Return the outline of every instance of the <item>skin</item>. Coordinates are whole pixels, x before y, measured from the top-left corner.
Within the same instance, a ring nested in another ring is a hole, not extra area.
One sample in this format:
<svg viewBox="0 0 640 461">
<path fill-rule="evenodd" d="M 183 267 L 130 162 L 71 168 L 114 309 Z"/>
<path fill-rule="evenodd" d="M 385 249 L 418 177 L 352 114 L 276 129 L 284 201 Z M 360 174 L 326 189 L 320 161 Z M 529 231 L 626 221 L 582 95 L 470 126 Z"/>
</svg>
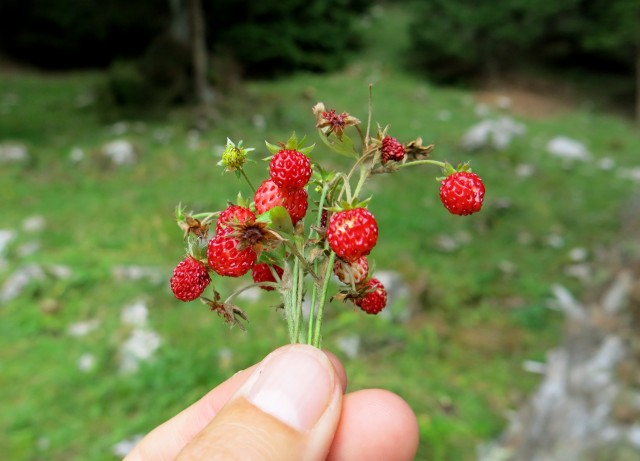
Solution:
<svg viewBox="0 0 640 461">
<path fill-rule="evenodd" d="M 292 460 L 406 461 L 413 460 L 418 446 L 418 427 L 415 415 L 407 403 L 394 393 L 380 389 L 366 389 L 346 394 L 347 379 L 344 367 L 333 354 L 303 345 L 289 345 L 276 350 L 261 362 L 237 373 L 181 412 L 153 430 L 137 445 L 124 461 L 190 461 L 214 459 L 284 461 Z M 277 415 L 283 405 L 274 405 L 272 411 L 268 398 L 266 410 L 260 407 L 266 400 L 255 397 L 260 382 L 270 379 L 271 387 L 279 388 L 278 379 L 282 379 L 285 396 L 296 392 L 285 390 L 291 385 L 297 371 L 305 380 L 304 366 L 312 362 L 309 369 L 315 372 L 307 387 L 310 392 L 317 383 L 319 389 L 305 404 L 311 407 L 308 419 L 291 423 Z M 265 378 L 273 367 L 278 367 L 274 378 Z M 294 369 L 291 376 L 287 375 L 289 362 Z"/>
</svg>

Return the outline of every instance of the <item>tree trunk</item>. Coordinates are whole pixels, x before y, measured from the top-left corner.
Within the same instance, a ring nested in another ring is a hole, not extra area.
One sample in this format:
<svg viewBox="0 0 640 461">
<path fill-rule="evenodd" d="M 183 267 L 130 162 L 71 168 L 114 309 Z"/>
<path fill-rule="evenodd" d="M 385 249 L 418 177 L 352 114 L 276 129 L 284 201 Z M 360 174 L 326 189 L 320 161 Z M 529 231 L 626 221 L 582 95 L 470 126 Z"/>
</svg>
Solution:
<svg viewBox="0 0 640 461">
<path fill-rule="evenodd" d="M 201 0 L 188 0 L 190 35 L 190 42 L 192 55 L 194 95 L 197 103 L 203 106 L 207 106 L 212 103 L 213 95 L 207 81 L 207 66 L 208 56 L 206 48 L 206 35 L 204 17 Z"/>
<path fill-rule="evenodd" d="M 636 104 L 635 113 L 636 121 L 636 125 L 640 130 L 640 44 L 636 45 L 635 62 L 635 78 L 636 82 L 635 87 L 635 93 L 636 99 L 635 97 Z"/>
</svg>

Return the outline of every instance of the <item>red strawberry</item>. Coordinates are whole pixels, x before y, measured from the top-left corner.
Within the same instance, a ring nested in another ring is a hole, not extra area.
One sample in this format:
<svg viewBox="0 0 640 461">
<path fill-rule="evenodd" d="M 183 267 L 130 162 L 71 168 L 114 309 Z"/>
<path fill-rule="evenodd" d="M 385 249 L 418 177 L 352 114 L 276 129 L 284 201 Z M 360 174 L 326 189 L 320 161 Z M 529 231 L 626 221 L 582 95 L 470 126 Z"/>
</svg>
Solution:
<svg viewBox="0 0 640 461">
<path fill-rule="evenodd" d="M 170 282 L 171 289 L 177 299 L 184 301 L 192 301 L 198 298 L 204 291 L 211 281 L 209 274 L 205 265 L 191 256 L 188 256 L 178 264 L 174 270 Z"/>
<path fill-rule="evenodd" d="M 353 302 L 365 312 L 369 314 L 376 314 L 382 310 L 386 306 L 387 300 L 387 293 L 385 288 L 379 280 L 375 278 L 373 278 L 368 281 L 364 287 L 367 289 L 368 293 L 363 296 L 364 297 L 354 299 Z"/>
<path fill-rule="evenodd" d="M 285 198 L 284 205 L 290 215 L 294 225 L 305 216 L 308 206 L 308 193 L 303 189 L 297 189 L 289 192 L 289 195 Z"/>
<path fill-rule="evenodd" d="M 405 154 L 405 150 L 404 146 L 393 137 L 385 136 L 382 142 L 381 150 L 382 154 L 382 163 L 384 164 L 391 160 L 396 161 L 400 161 L 404 159 Z"/>
<path fill-rule="evenodd" d="M 277 186 L 273 180 L 265 180 L 257 190 L 254 197 L 256 210 L 260 214 L 264 213 L 276 206 L 283 206 L 289 213 L 294 225 L 305 216 L 308 205 L 308 197 L 307 192 L 303 189 L 297 189 L 288 191 Z"/>
<path fill-rule="evenodd" d="M 449 212 L 456 215 L 468 215 L 480 211 L 483 202 L 485 191 L 484 185 L 480 177 L 473 173 L 461 171 L 452 174 L 448 176 L 442 181 L 439 192 L 442 203 Z"/>
<path fill-rule="evenodd" d="M 369 268 L 367 258 L 363 256 L 354 261 L 350 262 L 339 259 L 336 260 L 333 270 L 335 274 L 342 283 L 349 285 L 362 283 L 367 277 Z"/>
<path fill-rule="evenodd" d="M 272 272 L 271 266 L 278 275 L 279 278 L 281 278 L 284 272 L 282 268 L 276 265 L 270 266 L 265 263 L 261 263 L 253 266 L 252 271 L 252 275 L 254 282 L 258 283 L 263 282 L 277 282 Z M 267 291 L 273 291 L 275 287 L 267 286 L 261 286 L 260 288 Z"/>
<path fill-rule="evenodd" d="M 330 219 L 326 235 L 330 246 L 337 256 L 347 261 L 353 261 L 362 256 L 366 256 L 376 244 L 378 236 L 378 228 L 377 223 L 373 215 L 366 208 L 356 208 L 338 212 L 333 214 Z"/>
<path fill-rule="evenodd" d="M 222 229 L 226 229 L 229 224 L 233 224 L 235 222 L 244 224 L 249 221 L 255 221 L 256 217 L 254 213 L 247 208 L 236 205 L 230 205 L 220 213 L 216 227 L 216 233 L 219 233 Z"/>
<path fill-rule="evenodd" d="M 238 277 L 243 275 L 249 271 L 255 263 L 257 258 L 256 252 L 250 247 L 240 250 L 237 249 L 240 240 L 226 236 L 232 231 L 230 227 L 223 230 L 215 236 L 209 241 L 207 254 L 209 266 L 217 273 L 222 276 Z"/>
<path fill-rule="evenodd" d="M 298 189 L 304 187 L 308 182 L 311 176 L 312 172 L 310 159 L 304 154 L 296 150 L 291 150 L 285 149 L 277 152 L 272 158 L 270 162 L 270 174 L 271 178 L 278 187 L 288 190 Z"/>
</svg>

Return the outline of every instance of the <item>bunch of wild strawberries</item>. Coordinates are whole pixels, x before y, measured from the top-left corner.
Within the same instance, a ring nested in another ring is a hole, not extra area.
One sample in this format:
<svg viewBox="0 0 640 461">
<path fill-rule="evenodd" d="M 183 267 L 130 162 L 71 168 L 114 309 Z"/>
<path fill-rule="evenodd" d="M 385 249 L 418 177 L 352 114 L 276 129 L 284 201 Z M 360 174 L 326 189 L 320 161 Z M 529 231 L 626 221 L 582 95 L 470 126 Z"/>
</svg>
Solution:
<svg viewBox="0 0 640 461">
<path fill-rule="evenodd" d="M 340 282 L 336 294 L 330 298 L 349 302 L 369 314 L 378 314 L 387 304 L 387 292 L 382 283 L 370 273 L 368 256 L 378 241 L 378 227 L 375 217 L 367 208 L 368 201 L 360 198 L 363 185 L 372 175 L 394 172 L 411 165 L 432 164 L 441 167 L 440 199 L 448 211 L 457 215 L 468 215 L 481 210 L 485 190 L 482 180 L 465 164 L 455 168 L 447 163 L 429 159 L 433 146 L 423 146 L 420 138 L 403 144 L 379 127 L 375 136 L 370 136 L 370 127 L 363 133 L 360 120 L 348 114 L 325 109 L 322 102 L 313 107 L 319 137 L 327 147 L 340 154 L 353 158 L 354 164 L 349 172 L 327 172 L 309 156 L 314 146 L 307 146 L 294 135 L 279 146 L 265 143 L 272 155 L 269 159 L 268 177 L 254 190 L 244 170 L 250 149 L 228 140 L 220 165 L 248 181 L 253 191 L 252 201 L 240 197 L 221 211 L 189 215 L 179 206 L 176 215 L 178 224 L 185 232 L 187 254 L 174 270 L 169 284 L 176 298 L 183 301 L 201 300 L 231 323 L 241 325 L 247 314 L 233 303 L 235 296 L 248 287 L 258 286 L 265 290 L 280 290 L 291 341 L 320 345 L 320 329 L 331 278 L 335 277 Z M 240 289 L 224 300 L 214 287 L 211 299 L 202 296 L 211 282 L 212 273 L 222 277 L 241 277 L 250 271 L 254 283 Z M 305 326 L 302 321 L 302 301 L 310 298 L 310 317 Z M 354 129 L 359 134 L 361 147 L 357 149 L 346 129 Z M 310 207 L 309 191 L 315 194 L 311 204 L 313 218 L 306 215 Z M 210 226 L 217 217 L 213 232 Z"/>
</svg>

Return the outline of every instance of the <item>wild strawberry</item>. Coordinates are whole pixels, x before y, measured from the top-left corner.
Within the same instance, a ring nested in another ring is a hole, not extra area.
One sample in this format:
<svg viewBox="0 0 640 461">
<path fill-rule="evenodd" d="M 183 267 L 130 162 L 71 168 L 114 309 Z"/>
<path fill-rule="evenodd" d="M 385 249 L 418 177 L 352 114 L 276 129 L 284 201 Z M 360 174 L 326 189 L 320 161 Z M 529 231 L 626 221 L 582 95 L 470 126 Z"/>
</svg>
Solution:
<svg viewBox="0 0 640 461">
<path fill-rule="evenodd" d="M 272 267 L 274 271 L 275 271 L 279 278 L 281 278 L 284 272 L 282 268 L 276 265 L 271 266 L 265 263 L 261 263 L 253 266 L 252 271 L 252 275 L 254 282 L 258 283 L 263 282 L 276 282 L 276 278 L 274 276 L 272 272 Z M 267 286 L 260 286 L 261 289 L 268 291 L 273 291 L 275 287 Z"/>
<path fill-rule="evenodd" d="M 238 277 L 243 275 L 251 269 L 257 260 L 257 255 L 251 246 L 239 250 L 238 247 L 240 240 L 227 236 L 233 231 L 229 228 L 223 230 L 211 239 L 208 244 L 207 256 L 209 266 L 217 273 L 222 276 Z"/>
<path fill-rule="evenodd" d="M 227 228 L 228 224 L 238 223 L 243 224 L 249 221 L 255 221 L 256 217 L 254 213 L 247 208 L 236 205 L 230 205 L 220 213 L 216 227 L 216 233 L 219 233 L 223 229 Z"/>
<path fill-rule="evenodd" d="M 439 192 L 442 203 L 449 212 L 456 215 L 468 215 L 480 211 L 483 202 L 485 191 L 485 187 L 480 177 L 473 173 L 464 171 L 459 171 L 448 176 L 442 181 Z"/>
<path fill-rule="evenodd" d="M 304 218 L 308 207 L 308 195 L 305 189 L 297 189 L 289 192 L 288 196 L 285 198 L 284 205 L 290 215 L 294 226 L 299 221 Z"/>
<path fill-rule="evenodd" d="M 347 285 L 358 284 L 362 283 L 367 277 L 369 268 L 367 258 L 363 256 L 354 261 L 350 262 L 339 259 L 336 260 L 333 270 L 335 274 L 341 282 Z"/>
<path fill-rule="evenodd" d="M 376 314 L 382 310 L 386 306 L 387 300 L 387 291 L 381 282 L 377 278 L 372 278 L 367 282 L 365 286 L 367 293 L 362 297 L 353 299 L 353 303 L 365 312 L 369 314 Z"/>
<path fill-rule="evenodd" d="M 265 180 L 257 190 L 254 197 L 256 211 L 260 214 L 264 213 L 276 206 L 282 206 L 287 210 L 290 215 L 294 225 L 305 216 L 308 206 L 308 193 L 303 189 L 297 189 L 288 191 L 277 186 L 273 180 Z"/>
<path fill-rule="evenodd" d="M 187 302 L 197 299 L 203 292 L 210 283 L 211 279 L 205 265 L 191 256 L 188 256 L 176 266 L 173 272 L 170 282 L 171 289 L 177 299 Z"/>
<path fill-rule="evenodd" d="M 405 150 L 404 146 L 393 137 L 385 136 L 382 142 L 381 150 L 382 154 L 382 163 L 384 164 L 391 160 L 396 161 L 400 161 L 404 159 L 405 154 Z"/>
<path fill-rule="evenodd" d="M 330 246 L 337 256 L 347 261 L 354 261 L 360 257 L 368 255 L 376 243 L 378 236 L 378 228 L 377 223 L 373 215 L 366 208 L 355 208 L 338 212 L 333 214 L 330 219 L 326 235 Z"/>
<path fill-rule="evenodd" d="M 310 159 L 303 153 L 296 150 L 284 149 L 277 152 L 272 158 L 270 162 L 270 174 L 271 178 L 278 187 L 288 190 L 299 189 L 305 186 L 308 182 L 311 176 L 312 172 Z"/>
</svg>

